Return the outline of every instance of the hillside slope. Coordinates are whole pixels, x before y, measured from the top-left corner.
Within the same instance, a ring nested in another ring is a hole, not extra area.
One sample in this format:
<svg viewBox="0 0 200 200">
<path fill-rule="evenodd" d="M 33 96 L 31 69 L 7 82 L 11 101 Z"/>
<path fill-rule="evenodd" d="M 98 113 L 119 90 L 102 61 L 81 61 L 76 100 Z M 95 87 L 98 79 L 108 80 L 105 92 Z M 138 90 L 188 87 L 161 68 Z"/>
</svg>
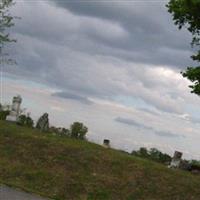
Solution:
<svg viewBox="0 0 200 200">
<path fill-rule="evenodd" d="M 105 149 L 98 145 L 87 142 L 54 136 L 39 132 L 33 129 L 24 128 L 7 122 L 0 121 L 0 182 L 12 186 L 21 188 L 27 191 L 35 193 L 58 200 L 113 200 L 176 200 L 188 200 L 192 199 L 196 200 L 200 200 L 200 177 L 192 175 L 186 172 L 168 169 L 164 166 L 150 161 L 137 158 L 115 150 Z"/>
</svg>

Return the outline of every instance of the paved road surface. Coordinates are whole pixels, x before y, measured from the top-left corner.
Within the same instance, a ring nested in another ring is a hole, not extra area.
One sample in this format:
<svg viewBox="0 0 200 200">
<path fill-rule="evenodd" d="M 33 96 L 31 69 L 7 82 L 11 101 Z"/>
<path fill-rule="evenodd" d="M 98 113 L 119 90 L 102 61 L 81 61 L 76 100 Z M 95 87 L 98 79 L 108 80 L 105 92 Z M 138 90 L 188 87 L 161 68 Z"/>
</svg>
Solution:
<svg viewBox="0 0 200 200">
<path fill-rule="evenodd" d="M 43 198 L 42 198 L 36 195 L 34 195 L 24 192 L 20 190 L 10 188 L 6 186 L 0 186 L 0 200 L 48 200 Z"/>
</svg>

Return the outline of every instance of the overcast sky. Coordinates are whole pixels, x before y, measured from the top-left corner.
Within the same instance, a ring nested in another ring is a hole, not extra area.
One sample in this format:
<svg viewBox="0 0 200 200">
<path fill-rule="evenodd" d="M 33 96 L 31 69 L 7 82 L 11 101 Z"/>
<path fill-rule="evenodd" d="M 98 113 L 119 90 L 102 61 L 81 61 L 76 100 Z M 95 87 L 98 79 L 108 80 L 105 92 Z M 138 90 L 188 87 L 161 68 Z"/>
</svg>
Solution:
<svg viewBox="0 0 200 200">
<path fill-rule="evenodd" d="M 14 95 L 19 94 L 23 97 L 23 105 L 35 120 L 46 111 L 50 114 L 50 121 L 52 125 L 68 127 L 73 121 L 81 121 L 89 127 L 88 139 L 101 144 L 104 138 L 110 139 L 113 147 L 129 151 L 144 146 L 148 148 L 155 147 L 165 152 L 173 154 L 174 150 L 181 150 L 186 158 L 195 158 L 200 159 L 200 149 L 199 145 L 200 137 L 200 98 L 191 93 L 188 87 L 189 81 L 180 75 L 180 71 L 193 64 L 190 58 L 192 51 L 190 46 L 191 36 L 186 30 L 179 31 L 173 23 L 172 19 L 165 6 L 167 1 L 130 1 L 125 1 L 61 0 L 17 0 L 11 12 L 22 19 L 15 19 L 15 26 L 11 32 L 12 36 L 17 39 L 17 43 L 7 47 L 7 51 L 15 58 L 18 64 L 14 66 L 4 66 L 3 93 L 3 101 L 9 103 Z"/>
</svg>

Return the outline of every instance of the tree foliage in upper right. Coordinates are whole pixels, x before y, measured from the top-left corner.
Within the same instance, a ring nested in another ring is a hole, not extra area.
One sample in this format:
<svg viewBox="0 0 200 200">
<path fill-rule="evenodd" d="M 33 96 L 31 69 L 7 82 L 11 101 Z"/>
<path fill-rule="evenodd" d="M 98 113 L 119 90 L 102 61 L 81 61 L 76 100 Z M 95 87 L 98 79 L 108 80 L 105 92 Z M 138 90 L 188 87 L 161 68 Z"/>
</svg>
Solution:
<svg viewBox="0 0 200 200">
<path fill-rule="evenodd" d="M 170 0 L 170 1 L 167 5 L 169 13 L 171 13 L 172 14 L 175 25 L 177 25 L 180 30 L 184 27 L 186 27 L 189 32 L 191 32 L 192 36 L 192 40 L 191 44 L 193 48 L 197 51 L 196 54 L 192 55 L 191 58 L 198 63 L 200 63 L 200 0 Z M 193 66 L 187 67 L 186 71 L 182 72 L 183 77 L 185 77 L 189 79 L 194 84 L 189 86 L 192 90 L 191 92 L 200 95 L 200 67 L 199 65 L 197 66 Z"/>
</svg>

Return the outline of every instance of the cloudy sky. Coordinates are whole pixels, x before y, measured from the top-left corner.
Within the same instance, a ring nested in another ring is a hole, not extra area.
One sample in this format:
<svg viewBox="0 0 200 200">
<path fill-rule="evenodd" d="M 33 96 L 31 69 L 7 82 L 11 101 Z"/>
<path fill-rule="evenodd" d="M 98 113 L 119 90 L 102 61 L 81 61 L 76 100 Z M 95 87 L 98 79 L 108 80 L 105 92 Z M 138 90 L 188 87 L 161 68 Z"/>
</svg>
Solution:
<svg viewBox="0 0 200 200">
<path fill-rule="evenodd" d="M 172 154 L 175 149 L 184 152 L 184 157 L 200 159 L 200 149 L 199 145 L 200 137 L 200 98 L 190 93 L 188 86 L 189 82 L 180 75 L 180 71 L 184 70 L 186 66 L 193 64 L 190 58 L 192 51 L 190 46 L 191 36 L 186 30 L 179 31 L 173 22 L 165 7 L 166 1 L 128 0 L 120 1 L 104 0 L 100 1 L 90 0 L 17 0 L 12 10 L 13 14 L 21 18 L 15 20 L 15 26 L 11 31 L 12 36 L 17 39 L 17 43 L 5 48 L 19 64 L 12 66 L 3 66 L 3 103 L 10 103 L 13 96 L 19 93 L 23 98 L 23 107 L 30 111 L 33 118 L 36 119 L 45 112 L 49 112 L 51 125 L 68 127 L 73 121 L 81 121 L 89 127 L 88 139 L 100 144 L 104 138 L 110 139 L 113 147 L 129 151 L 144 146 L 148 148 L 155 147 L 165 152 Z"/>
</svg>

